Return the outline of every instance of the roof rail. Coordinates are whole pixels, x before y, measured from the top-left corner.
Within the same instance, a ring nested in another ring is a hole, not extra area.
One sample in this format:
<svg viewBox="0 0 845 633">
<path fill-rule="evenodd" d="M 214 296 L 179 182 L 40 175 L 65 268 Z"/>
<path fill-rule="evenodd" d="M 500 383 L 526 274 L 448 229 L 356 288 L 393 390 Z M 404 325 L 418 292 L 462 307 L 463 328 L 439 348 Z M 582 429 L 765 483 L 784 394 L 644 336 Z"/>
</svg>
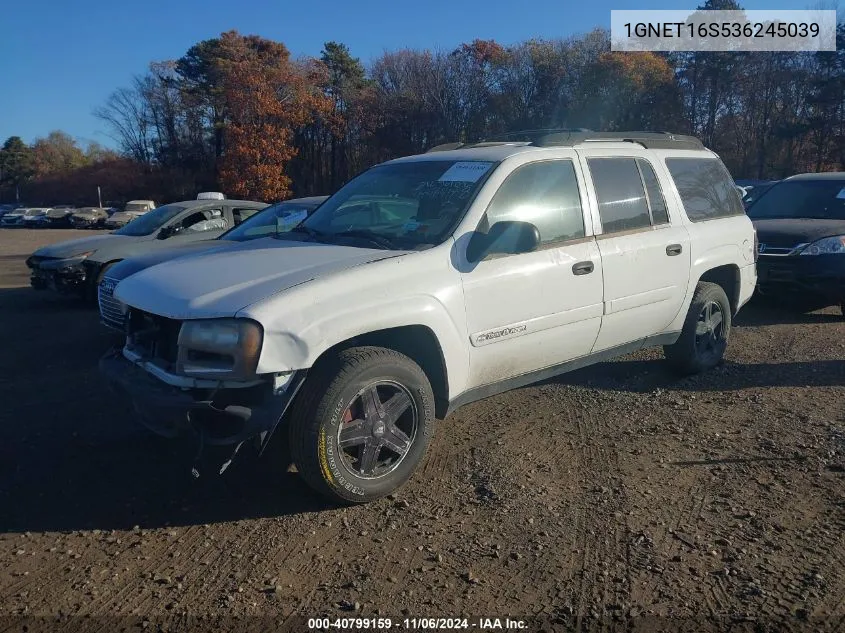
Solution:
<svg viewBox="0 0 845 633">
<path fill-rule="evenodd" d="M 571 147 L 582 144 L 604 142 L 627 142 L 637 144 L 649 149 L 705 149 L 700 140 L 692 136 L 674 134 L 666 132 L 637 131 L 623 132 L 597 132 L 583 128 L 565 129 L 567 128 L 527 130 L 506 133 L 476 142 L 466 143 L 452 143 L 442 144 L 431 148 L 427 152 L 445 151 L 466 148 L 483 147 L 515 143 L 522 143 L 539 147 Z"/>
<path fill-rule="evenodd" d="M 451 143 L 447 143 L 438 145 L 426 150 L 426 154 L 427 153 L 442 151 L 446 151 L 458 149 L 464 146 L 466 144 L 459 142 L 455 142 Z"/>
<path fill-rule="evenodd" d="M 542 137 L 532 144 L 545 147 L 554 146 L 572 146 L 589 143 L 602 142 L 628 142 L 637 144 L 650 149 L 704 149 L 704 146 L 699 139 L 691 136 L 659 132 L 629 131 L 631 132 L 589 132 L 564 134 L 556 133 Z"/>
<path fill-rule="evenodd" d="M 522 141 L 537 144 L 537 141 L 550 136 L 559 134 L 588 133 L 593 131 L 585 128 L 550 128 L 544 129 L 521 130 L 499 134 L 483 140 L 482 142 L 515 142 Z"/>
</svg>

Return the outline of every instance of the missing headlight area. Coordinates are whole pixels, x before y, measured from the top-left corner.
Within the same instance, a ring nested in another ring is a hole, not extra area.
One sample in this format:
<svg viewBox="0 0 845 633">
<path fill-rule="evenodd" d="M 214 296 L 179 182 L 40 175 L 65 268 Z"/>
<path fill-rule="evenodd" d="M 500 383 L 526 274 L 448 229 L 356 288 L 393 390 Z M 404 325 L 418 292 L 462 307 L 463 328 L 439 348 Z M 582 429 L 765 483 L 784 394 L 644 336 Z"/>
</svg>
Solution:
<svg viewBox="0 0 845 633">
<path fill-rule="evenodd" d="M 127 328 L 127 348 L 145 360 L 151 361 L 167 369 L 175 368 L 178 357 L 178 337 L 182 321 L 170 319 L 135 309 L 130 309 Z"/>
</svg>

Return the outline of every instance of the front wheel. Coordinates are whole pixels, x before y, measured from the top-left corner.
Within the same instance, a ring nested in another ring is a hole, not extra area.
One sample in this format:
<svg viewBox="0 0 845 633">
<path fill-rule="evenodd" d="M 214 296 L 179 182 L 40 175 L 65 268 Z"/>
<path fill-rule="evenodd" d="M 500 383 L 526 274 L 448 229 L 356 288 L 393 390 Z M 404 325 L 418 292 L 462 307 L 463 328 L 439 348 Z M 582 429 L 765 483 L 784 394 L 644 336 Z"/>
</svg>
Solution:
<svg viewBox="0 0 845 633">
<path fill-rule="evenodd" d="M 680 336 L 675 343 L 664 347 L 664 354 L 671 367 L 680 374 L 687 375 L 699 373 L 715 366 L 721 361 L 726 350 L 731 328 L 731 309 L 729 301 L 722 287 L 717 284 L 708 282 L 699 282 L 688 311 L 687 317 Z"/>
<path fill-rule="evenodd" d="M 406 482 L 419 465 L 431 440 L 434 422 L 434 398 L 430 383 L 422 369 L 411 359 L 397 351 L 378 347 L 354 347 L 319 362 L 312 370 L 292 408 L 289 428 L 291 453 L 298 470 L 308 485 L 333 500 L 348 503 L 365 503 L 390 494 Z"/>
</svg>

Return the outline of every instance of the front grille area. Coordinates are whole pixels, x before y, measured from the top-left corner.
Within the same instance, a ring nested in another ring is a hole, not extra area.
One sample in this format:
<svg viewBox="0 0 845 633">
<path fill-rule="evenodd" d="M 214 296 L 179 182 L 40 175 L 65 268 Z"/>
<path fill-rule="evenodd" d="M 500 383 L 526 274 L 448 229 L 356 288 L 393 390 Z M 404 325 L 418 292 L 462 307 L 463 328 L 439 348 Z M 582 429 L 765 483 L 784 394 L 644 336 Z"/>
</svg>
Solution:
<svg viewBox="0 0 845 633">
<path fill-rule="evenodd" d="M 788 256 L 796 253 L 807 244 L 803 243 L 786 246 L 780 244 L 764 243 L 760 243 L 758 247 L 758 254 L 761 256 Z"/>
<path fill-rule="evenodd" d="M 178 354 L 178 337 L 182 322 L 130 308 L 127 326 L 127 345 L 132 351 L 169 369 L 176 365 Z"/>
<path fill-rule="evenodd" d="M 126 322 L 127 306 L 113 296 L 114 289 L 119 281 L 105 276 L 98 287 L 98 300 L 101 319 L 105 324 L 121 331 L 125 331 L 126 327 Z"/>
</svg>

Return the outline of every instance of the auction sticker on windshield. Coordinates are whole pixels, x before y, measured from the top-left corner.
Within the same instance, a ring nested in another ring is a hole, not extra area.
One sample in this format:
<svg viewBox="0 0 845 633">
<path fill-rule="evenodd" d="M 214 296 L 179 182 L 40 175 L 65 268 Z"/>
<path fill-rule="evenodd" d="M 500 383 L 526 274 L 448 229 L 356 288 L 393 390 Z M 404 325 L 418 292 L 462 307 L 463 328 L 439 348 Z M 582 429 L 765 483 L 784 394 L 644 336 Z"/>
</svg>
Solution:
<svg viewBox="0 0 845 633">
<path fill-rule="evenodd" d="M 455 162 L 446 172 L 440 176 L 439 181 L 444 181 L 475 182 L 489 170 L 493 163 L 489 162 L 471 161 Z"/>
</svg>

